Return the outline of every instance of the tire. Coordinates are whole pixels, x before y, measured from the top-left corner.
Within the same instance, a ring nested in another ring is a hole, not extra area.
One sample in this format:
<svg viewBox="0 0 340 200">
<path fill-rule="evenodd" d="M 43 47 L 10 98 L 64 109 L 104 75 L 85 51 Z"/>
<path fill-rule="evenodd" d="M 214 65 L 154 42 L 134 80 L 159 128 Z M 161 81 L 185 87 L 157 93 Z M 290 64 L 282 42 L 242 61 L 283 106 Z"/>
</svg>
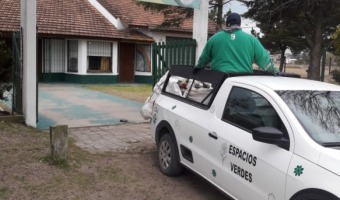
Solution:
<svg viewBox="0 0 340 200">
<path fill-rule="evenodd" d="M 297 196 L 294 198 L 292 199 L 295 200 L 339 200 L 339 198 L 338 198 L 333 195 L 329 193 L 323 192 L 319 192 L 319 191 L 317 192 L 311 192 L 303 194 L 301 194 Z"/>
<path fill-rule="evenodd" d="M 160 171 L 164 174 L 168 176 L 177 176 L 181 174 L 183 170 L 183 166 L 181 164 L 179 160 L 179 155 L 177 146 L 176 146 L 174 141 L 170 135 L 171 134 L 166 134 L 162 136 L 158 145 L 158 160 Z"/>
</svg>

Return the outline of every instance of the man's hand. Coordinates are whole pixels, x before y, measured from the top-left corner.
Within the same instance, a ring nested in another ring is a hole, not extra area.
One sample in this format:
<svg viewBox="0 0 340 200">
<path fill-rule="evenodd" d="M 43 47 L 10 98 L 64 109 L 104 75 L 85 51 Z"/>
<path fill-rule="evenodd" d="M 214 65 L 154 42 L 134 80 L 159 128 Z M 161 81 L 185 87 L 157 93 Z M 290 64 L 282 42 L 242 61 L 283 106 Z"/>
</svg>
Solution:
<svg viewBox="0 0 340 200">
<path fill-rule="evenodd" d="M 276 72 L 275 75 L 278 76 L 285 76 L 285 73 L 281 72 Z"/>
<path fill-rule="evenodd" d="M 193 70 L 193 72 L 191 73 L 195 74 L 203 68 L 198 67 L 194 67 Z"/>
</svg>

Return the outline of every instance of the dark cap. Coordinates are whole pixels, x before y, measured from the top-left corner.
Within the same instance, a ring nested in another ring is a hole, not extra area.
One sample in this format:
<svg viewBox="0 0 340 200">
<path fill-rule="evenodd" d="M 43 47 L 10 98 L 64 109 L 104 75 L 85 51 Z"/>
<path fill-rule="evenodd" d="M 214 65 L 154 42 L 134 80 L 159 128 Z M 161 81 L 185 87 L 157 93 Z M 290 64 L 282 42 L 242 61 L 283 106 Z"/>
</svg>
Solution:
<svg viewBox="0 0 340 200">
<path fill-rule="evenodd" d="M 227 18 L 227 19 L 226 23 L 227 27 L 233 25 L 241 25 L 241 18 L 239 14 L 235 13 L 231 13 Z"/>
</svg>

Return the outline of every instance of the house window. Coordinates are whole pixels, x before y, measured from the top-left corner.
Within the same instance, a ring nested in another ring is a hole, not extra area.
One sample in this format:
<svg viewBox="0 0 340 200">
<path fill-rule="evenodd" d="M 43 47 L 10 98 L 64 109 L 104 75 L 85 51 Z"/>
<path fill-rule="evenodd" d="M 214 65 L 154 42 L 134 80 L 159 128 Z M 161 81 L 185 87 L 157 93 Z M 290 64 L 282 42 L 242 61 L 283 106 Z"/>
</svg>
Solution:
<svg viewBox="0 0 340 200">
<path fill-rule="evenodd" d="M 68 64 L 67 71 L 70 72 L 78 72 L 78 41 L 76 40 L 69 40 L 68 43 L 67 47 L 69 48 L 67 49 L 68 53 L 67 55 L 68 55 L 67 59 Z"/>
<path fill-rule="evenodd" d="M 137 46 L 136 44 L 136 67 L 135 65 L 136 71 L 145 72 L 151 72 L 151 63 L 150 58 L 151 46 L 149 45 L 142 45 L 138 44 Z"/>
<path fill-rule="evenodd" d="M 43 73 L 61 73 L 65 71 L 65 42 L 64 40 L 56 39 L 44 39 L 44 43 L 43 62 Z"/>
<path fill-rule="evenodd" d="M 109 42 L 105 42 L 89 41 L 87 44 L 87 66 L 88 72 L 112 72 L 111 66 L 112 50 L 112 44 Z"/>
</svg>

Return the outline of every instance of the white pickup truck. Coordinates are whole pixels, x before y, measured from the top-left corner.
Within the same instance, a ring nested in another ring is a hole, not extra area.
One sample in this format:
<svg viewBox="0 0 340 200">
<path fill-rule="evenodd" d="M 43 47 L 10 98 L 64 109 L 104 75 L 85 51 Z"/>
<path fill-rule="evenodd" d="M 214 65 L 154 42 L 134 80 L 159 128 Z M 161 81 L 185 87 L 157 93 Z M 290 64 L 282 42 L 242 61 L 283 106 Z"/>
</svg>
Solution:
<svg viewBox="0 0 340 200">
<path fill-rule="evenodd" d="M 233 199 L 254 200 L 339 200 L 340 194 L 340 87 L 332 84 L 299 78 L 285 77 L 279 77 L 267 74 L 230 74 L 209 70 L 201 70 L 193 75 L 191 66 L 172 66 L 167 75 L 162 92 L 157 98 L 153 107 L 151 126 L 152 136 L 157 146 L 160 170 L 164 174 L 170 176 L 180 175 L 184 167 L 203 177 Z M 169 80 L 180 80 L 175 94 L 169 90 Z"/>
</svg>

